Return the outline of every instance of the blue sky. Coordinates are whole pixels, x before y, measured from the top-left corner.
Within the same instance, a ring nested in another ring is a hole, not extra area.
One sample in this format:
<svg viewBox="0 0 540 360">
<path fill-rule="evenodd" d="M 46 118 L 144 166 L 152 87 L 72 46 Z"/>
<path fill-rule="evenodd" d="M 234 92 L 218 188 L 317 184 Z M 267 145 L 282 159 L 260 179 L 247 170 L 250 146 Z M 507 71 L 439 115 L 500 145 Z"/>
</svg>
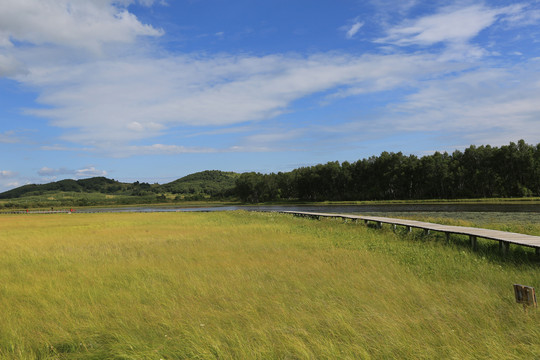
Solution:
<svg viewBox="0 0 540 360">
<path fill-rule="evenodd" d="M 197 171 L 207 170 L 277 172 L 329 161 L 352 161 L 389 151 L 420 155 L 465 148 L 471 144 L 500 146 L 521 139 L 533 145 L 540 141 L 540 1 L 510 1 L 331 0 L 0 0 L 0 191 L 30 183 L 43 183 L 62 179 L 104 176 L 122 181 L 168 182 Z"/>
</svg>

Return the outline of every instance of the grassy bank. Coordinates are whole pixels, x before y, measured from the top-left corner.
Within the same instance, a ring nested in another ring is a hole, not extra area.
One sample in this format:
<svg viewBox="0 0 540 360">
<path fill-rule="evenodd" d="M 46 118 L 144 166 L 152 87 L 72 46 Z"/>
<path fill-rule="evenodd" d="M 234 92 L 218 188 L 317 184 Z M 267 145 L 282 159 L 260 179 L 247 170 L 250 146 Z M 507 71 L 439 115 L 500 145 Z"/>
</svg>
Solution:
<svg viewBox="0 0 540 360">
<path fill-rule="evenodd" d="M 469 251 L 457 243 L 446 245 L 435 237 L 428 239 L 415 235 L 404 237 L 387 230 L 379 231 L 359 225 L 330 220 L 317 221 L 276 214 L 230 212 L 210 213 L 8 215 L 0 217 L 1 246 L 0 261 L 0 357 L 7 359 L 182 359 L 328 358 L 332 359 L 435 358 L 515 359 L 540 357 L 540 317 L 536 311 L 525 312 L 513 300 L 512 283 L 520 283 L 540 287 L 538 264 L 519 258 L 504 261 Z"/>
<path fill-rule="evenodd" d="M 181 196 L 170 193 L 164 193 L 160 195 L 149 195 L 141 196 L 95 193 L 65 192 L 50 192 L 43 195 L 36 195 L 0 200 L 0 213 L 28 209 L 72 208 L 105 207 L 154 206 L 170 206 L 187 207 L 192 206 L 237 205 L 306 205 L 310 206 L 325 205 L 388 205 L 427 204 L 431 205 L 444 204 L 458 205 L 463 204 L 493 204 L 498 205 L 503 204 L 507 205 L 512 204 L 540 204 L 540 197 L 501 198 L 455 199 L 396 200 L 348 201 L 312 201 L 286 200 L 255 203 L 243 203 L 234 197 L 222 199 L 207 197 L 203 199 L 194 200 L 187 196 Z"/>
</svg>

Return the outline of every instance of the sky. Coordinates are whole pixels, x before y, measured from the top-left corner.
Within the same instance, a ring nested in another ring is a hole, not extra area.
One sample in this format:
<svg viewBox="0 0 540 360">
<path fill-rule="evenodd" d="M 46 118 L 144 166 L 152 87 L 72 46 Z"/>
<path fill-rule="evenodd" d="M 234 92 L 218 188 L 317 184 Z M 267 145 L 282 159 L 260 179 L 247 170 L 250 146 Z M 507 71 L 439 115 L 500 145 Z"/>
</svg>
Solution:
<svg viewBox="0 0 540 360">
<path fill-rule="evenodd" d="M 540 1 L 318 0 L 0 0 L 0 192 L 26 184 L 102 176 L 125 182 L 166 183 L 195 172 L 205 170 L 279 172 L 330 161 L 351 162 L 387 151 L 422 156 L 438 151 L 462 150 L 471 145 L 502 146 L 521 139 L 530 144 L 540 143 Z"/>
</svg>

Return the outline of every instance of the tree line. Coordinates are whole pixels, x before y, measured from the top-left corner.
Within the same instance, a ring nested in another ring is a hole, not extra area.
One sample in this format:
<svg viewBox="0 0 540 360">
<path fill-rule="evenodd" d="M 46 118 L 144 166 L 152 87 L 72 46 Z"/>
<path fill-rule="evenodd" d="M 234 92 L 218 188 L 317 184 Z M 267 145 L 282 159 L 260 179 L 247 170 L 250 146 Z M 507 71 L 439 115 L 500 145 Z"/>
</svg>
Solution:
<svg viewBox="0 0 540 360">
<path fill-rule="evenodd" d="M 529 145 L 523 140 L 500 147 L 484 146 L 471 146 L 463 151 L 456 150 L 452 154 L 436 152 L 434 154 L 420 157 L 399 153 L 387 152 L 351 163 L 335 161 L 308 167 L 302 167 L 289 172 L 265 174 L 251 172 L 241 174 L 237 179 L 233 193 L 245 202 L 258 202 L 288 200 L 319 201 L 447 199 L 540 196 L 540 143 L 536 145 Z"/>
</svg>

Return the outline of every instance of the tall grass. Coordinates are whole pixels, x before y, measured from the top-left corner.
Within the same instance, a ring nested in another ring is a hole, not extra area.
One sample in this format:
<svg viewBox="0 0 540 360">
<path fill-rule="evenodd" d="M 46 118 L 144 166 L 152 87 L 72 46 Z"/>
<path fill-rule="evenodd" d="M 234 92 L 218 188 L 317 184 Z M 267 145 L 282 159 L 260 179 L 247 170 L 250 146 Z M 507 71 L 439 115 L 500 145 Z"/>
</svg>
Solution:
<svg viewBox="0 0 540 360">
<path fill-rule="evenodd" d="M 498 230 L 516 232 L 540 236 L 540 219 L 538 213 L 534 212 L 473 212 L 439 211 L 435 212 L 380 212 L 371 214 L 386 217 L 396 217 L 451 225 L 481 227 Z"/>
<path fill-rule="evenodd" d="M 519 283 L 539 287 L 538 265 L 528 261 L 496 261 L 457 245 L 417 236 L 406 236 L 333 220 L 316 221 L 271 213 L 221 212 L 216 213 L 6 215 L 0 218 L 0 357 L 7 359 L 299 359 L 323 358 L 331 359 L 440 358 L 511 359 L 540 357 L 540 318 L 536 310 L 525 312 L 513 300 L 512 283 Z"/>
</svg>

